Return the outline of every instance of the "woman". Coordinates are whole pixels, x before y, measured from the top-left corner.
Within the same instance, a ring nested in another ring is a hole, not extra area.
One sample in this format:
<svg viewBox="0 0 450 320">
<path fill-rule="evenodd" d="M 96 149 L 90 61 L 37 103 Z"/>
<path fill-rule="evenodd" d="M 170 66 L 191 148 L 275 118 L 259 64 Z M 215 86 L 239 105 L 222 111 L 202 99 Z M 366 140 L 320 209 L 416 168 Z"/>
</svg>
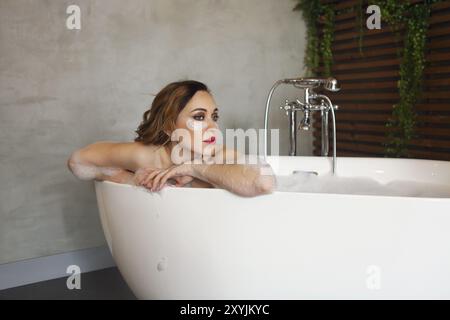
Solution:
<svg viewBox="0 0 450 320">
<path fill-rule="evenodd" d="M 264 163 L 249 164 L 240 161 L 243 156 L 234 150 L 228 149 L 216 142 L 221 137 L 217 123 L 219 116 L 216 104 L 207 86 L 199 81 L 187 80 L 170 83 L 157 94 L 149 110 L 144 113 L 142 122 L 136 131 L 137 136 L 133 142 L 122 143 L 112 142 L 100 142 L 94 143 L 74 152 L 68 161 L 68 168 L 79 178 L 85 180 L 107 180 L 115 182 L 143 186 L 153 191 L 158 191 L 171 183 L 175 186 L 210 187 L 222 188 L 242 196 L 254 196 L 273 192 L 275 180 L 269 165 Z"/>
</svg>

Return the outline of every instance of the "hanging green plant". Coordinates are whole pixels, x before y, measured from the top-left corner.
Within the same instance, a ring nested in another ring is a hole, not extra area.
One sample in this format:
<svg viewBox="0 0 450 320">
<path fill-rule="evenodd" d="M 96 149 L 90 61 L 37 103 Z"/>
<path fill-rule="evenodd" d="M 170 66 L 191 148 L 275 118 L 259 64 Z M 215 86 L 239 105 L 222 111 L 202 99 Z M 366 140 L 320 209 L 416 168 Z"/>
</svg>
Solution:
<svg viewBox="0 0 450 320">
<path fill-rule="evenodd" d="M 415 130 L 417 115 L 415 111 L 415 107 L 421 97 L 422 87 L 423 71 L 425 67 L 425 56 L 426 34 L 430 12 L 429 6 L 425 5 L 413 5 L 409 11 L 410 12 L 405 39 L 402 61 L 400 68 L 400 77 L 399 86 L 400 102 L 393 107 L 393 118 L 389 119 L 386 127 L 397 128 L 388 132 L 389 142 L 385 145 L 387 155 L 402 156 L 408 157 L 407 147 L 412 138 L 416 137 Z"/>
<path fill-rule="evenodd" d="M 400 99 L 393 107 L 392 115 L 386 124 L 388 142 L 384 144 L 386 155 L 397 157 L 409 156 L 407 149 L 411 140 L 415 137 L 416 116 L 415 106 L 420 99 L 422 88 L 423 71 L 426 63 L 425 58 L 426 32 L 428 28 L 431 9 L 431 4 L 443 0 L 425 0 L 421 3 L 412 4 L 406 0 L 367 0 L 368 5 L 378 5 L 381 11 L 382 20 L 386 22 L 395 34 L 399 42 L 403 40 L 404 44 L 403 48 L 399 46 L 397 53 L 401 61 L 398 86 Z M 333 4 L 324 4 L 319 0 L 300 0 L 293 10 L 301 10 L 307 27 L 307 45 L 305 59 L 305 64 L 308 70 L 308 75 L 317 75 L 320 63 L 324 64 L 323 76 L 330 76 L 333 61 L 332 46 L 334 32 L 335 8 Z M 363 12 L 364 0 L 359 0 L 350 10 L 356 11 L 357 22 L 359 26 L 359 49 L 362 56 L 363 30 L 364 26 L 363 19 L 365 12 Z M 319 40 L 319 30 L 317 24 L 320 19 L 323 24 L 322 31 L 323 37 Z"/>
<path fill-rule="evenodd" d="M 330 6 L 323 6 L 323 24 L 324 22 L 323 31 L 323 35 L 320 47 L 321 48 L 322 58 L 324 69 L 323 74 L 326 78 L 331 76 L 331 70 L 333 62 L 332 45 L 333 40 L 334 36 L 334 17 L 335 13 L 334 9 Z"/>
<path fill-rule="evenodd" d="M 415 130 L 417 115 L 415 109 L 416 105 L 420 99 L 422 88 L 423 71 L 425 67 L 425 57 L 426 35 L 428 27 L 431 8 L 429 3 L 420 3 L 413 5 L 402 1 L 392 0 L 378 0 L 369 2 L 380 7 L 382 16 L 388 23 L 399 38 L 401 37 L 401 30 L 404 29 L 403 34 L 404 45 L 403 48 L 399 47 L 398 54 L 401 58 L 400 72 L 399 73 L 400 79 L 398 83 L 399 93 L 400 98 L 398 103 L 393 106 L 392 117 L 387 120 L 386 127 L 391 129 L 387 131 L 388 142 L 384 144 L 386 155 L 396 157 L 409 157 L 408 146 L 411 140 L 416 137 Z"/>
<path fill-rule="evenodd" d="M 331 74 L 332 61 L 332 45 L 334 33 L 334 11 L 331 5 L 322 4 L 320 0 L 299 0 L 293 11 L 302 11 L 302 15 L 307 27 L 307 41 L 306 52 L 304 62 L 307 69 L 306 76 L 317 76 L 320 62 L 322 60 L 324 67 L 324 75 L 326 76 Z M 317 24 L 319 20 L 324 23 L 323 30 L 323 37 L 321 42 L 319 38 L 319 31 Z"/>
</svg>

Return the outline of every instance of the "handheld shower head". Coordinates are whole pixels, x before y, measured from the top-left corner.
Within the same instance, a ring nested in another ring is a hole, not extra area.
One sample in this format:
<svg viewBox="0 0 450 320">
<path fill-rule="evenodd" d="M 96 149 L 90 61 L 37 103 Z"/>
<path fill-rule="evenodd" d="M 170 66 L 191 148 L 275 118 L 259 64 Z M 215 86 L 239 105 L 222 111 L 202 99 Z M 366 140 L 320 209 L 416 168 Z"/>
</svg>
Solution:
<svg viewBox="0 0 450 320">
<path fill-rule="evenodd" d="M 334 92 L 336 92 L 340 90 L 342 88 L 339 88 L 337 84 L 337 80 L 334 78 L 327 78 L 325 81 L 325 83 L 324 88 L 329 91 Z"/>
</svg>

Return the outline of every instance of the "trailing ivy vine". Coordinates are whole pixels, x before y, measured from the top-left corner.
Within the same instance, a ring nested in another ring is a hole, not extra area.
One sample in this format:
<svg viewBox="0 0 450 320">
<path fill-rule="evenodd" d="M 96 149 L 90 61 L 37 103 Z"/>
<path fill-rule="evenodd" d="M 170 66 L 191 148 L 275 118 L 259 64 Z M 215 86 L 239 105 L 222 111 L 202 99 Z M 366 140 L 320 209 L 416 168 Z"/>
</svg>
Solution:
<svg viewBox="0 0 450 320">
<path fill-rule="evenodd" d="M 331 5 L 322 4 L 320 0 L 299 0 L 293 11 L 300 10 L 301 12 L 307 27 L 307 42 L 305 58 L 304 62 L 307 68 L 307 76 L 316 76 L 320 65 L 320 61 L 322 61 L 324 66 L 324 75 L 327 76 L 331 75 L 332 59 L 332 45 L 334 34 L 334 15 L 335 11 Z M 321 42 L 319 38 L 319 30 L 317 25 L 320 20 L 323 24 L 323 36 Z"/>
<path fill-rule="evenodd" d="M 323 31 L 323 35 L 321 45 L 320 47 L 323 59 L 324 70 L 323 72 L 324 76 L 328 77 L 331 76 L 331 70 L 333 62 L 332 46 L 334 35 L 334 20 L 335 12 L 334 8 L 329 5 L 325 5 L 327 6 L 323 6 L 323 24 L 324 22 Z"/>
<path fill-rule="evenodd" d="M 392 115 L 386 123 L 388 142 L 384 144 L 386 156 L 405 157 L 409 156 L 408 151 L 408 145 L 415 136 L 416 117 L 415 106 L 421 99 L 423 72 L 426 63 L 425 58 L 426 33 L 428 28 L 431 9 L 431 4 L 442 0 L 425 0 L 421 3 L 411 4 L 406 0 L 368 0 L 368 4 L 374 4 L 380 7 L 382 20 L 387 22 L 396 35 L 399 41 L 403 39 L 404 44 L 403 48 L 399 46 L 397 53 L 401 61 L 398 86 L 400 99 L 393 107 Z M 305 60 L 309 75 L 316 75 L 321 60 L 324 67 L 323 76 L 330 76 L 332 63 L 332 46 L 334 31 L 334 17 L 336 10 L 332 4 L 322 4 L 320 0 L 300 0 L 293 10 L 301 10 L 308 29 L 307 34 L 307 44 Z M 359 48 L 362 55 L 363 28 L 365 27 L 364 18 L 366 14 L 363 5 L 364 0 L 360 0 L 351 10 L 356 10 L 357 22 L 359 26 Z M 319 40 L 319 31 L 316 23 L 321 20 L 323 24 L 323 37 Z"/>
<path fill-rule="evenodd" d="M 401 30 L 403 29 L 403 37 L 404 45 L 402 49 L 399 45 L 398 54 L 401 58 L 398 87 L 399 91 L 399 102 L 393 105 L 392 117 L 389 118 L 386 127 L 391 129 L 387 131 L 388 142 L 384 144 L 385 150 L 387 156 L 401 157 L 409 157 L 408 146 L 411 140 L 417 136 L 415 130 L 417 119 L 415 108 L 421 97 L 422 89 L 423 72 L 425 67 L 425 57 L 426 35 L 428 28 L 431 9 L 430 3 L 419 3 L 412 5 L 404 1 L 392 0 L 373 0 L 369 3 L 378 5 L 381 10 L 381 16 L 391 27 L 399 39 L 402 37 Z"/>
</svg>

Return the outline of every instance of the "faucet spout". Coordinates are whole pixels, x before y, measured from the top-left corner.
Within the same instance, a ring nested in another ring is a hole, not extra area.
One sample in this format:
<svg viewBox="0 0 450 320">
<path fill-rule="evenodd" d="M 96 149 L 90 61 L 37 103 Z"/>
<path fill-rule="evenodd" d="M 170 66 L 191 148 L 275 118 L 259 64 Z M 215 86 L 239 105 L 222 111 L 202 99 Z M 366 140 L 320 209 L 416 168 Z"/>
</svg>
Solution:
<svg viewBox="0 0 450 320">
<path fill-rule="evenodd" d="M 304 112 L 304 117 L 301 122 L 299 126 L 300 129 L 305 131 L 309 131 L 311 127 L 310 112 L 310 111 L 306 109 Z"/>
</svg>

